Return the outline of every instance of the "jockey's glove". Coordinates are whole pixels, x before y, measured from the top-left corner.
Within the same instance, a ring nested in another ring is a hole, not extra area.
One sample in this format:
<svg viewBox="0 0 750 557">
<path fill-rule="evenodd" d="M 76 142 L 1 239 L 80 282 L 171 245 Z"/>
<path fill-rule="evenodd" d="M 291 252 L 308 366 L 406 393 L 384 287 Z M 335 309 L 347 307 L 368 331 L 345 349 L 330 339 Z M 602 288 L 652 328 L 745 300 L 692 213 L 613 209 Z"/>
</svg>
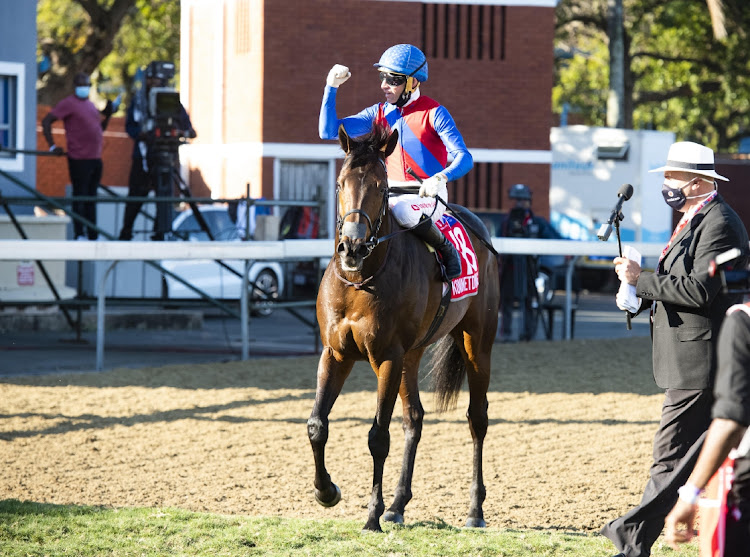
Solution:
<svg viewBox="0 0 750 557">
<path fill-rule="evenodd" d="M 348 67 L 339 64 L 335 64 L 330 70 L 326 81 L 327 85 L 332 87 L 337 88 L 351 77 L 351 73 Z"/>
<path fill-rule="evenodd" d="M 443 174 L 439 173 L 424 180 L 421 185 L 419 192 L 420 197 L 434 197 L 447 185 L 447 179 Z"/>
</svg>

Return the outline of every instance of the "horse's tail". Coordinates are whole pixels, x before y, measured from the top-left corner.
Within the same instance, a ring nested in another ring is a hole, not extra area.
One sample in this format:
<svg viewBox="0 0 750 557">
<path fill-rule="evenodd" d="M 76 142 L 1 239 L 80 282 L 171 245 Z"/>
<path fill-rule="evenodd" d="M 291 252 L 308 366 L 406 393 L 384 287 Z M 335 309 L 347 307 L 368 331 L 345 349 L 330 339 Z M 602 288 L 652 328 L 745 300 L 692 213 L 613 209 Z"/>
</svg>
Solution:
<svg viewBox="0 0 750 557">
<path fill-rule="evenodd" d="M 432 381 L 436 399 L 436 409 L 439 413 L 450 410 L 455 409 L 466 372 L 466 363 L 454 340 L 449 334 L 439 340 L 433 348 L 430 363 L 432 371 Z"/>
</svg>

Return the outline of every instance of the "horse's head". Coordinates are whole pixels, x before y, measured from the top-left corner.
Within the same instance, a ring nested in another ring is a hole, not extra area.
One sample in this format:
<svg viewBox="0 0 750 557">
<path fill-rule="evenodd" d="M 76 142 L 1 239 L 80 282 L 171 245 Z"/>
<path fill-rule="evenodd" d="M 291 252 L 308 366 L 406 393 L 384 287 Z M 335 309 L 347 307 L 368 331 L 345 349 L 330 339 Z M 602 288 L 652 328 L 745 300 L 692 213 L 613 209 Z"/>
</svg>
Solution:
<svg viewBox="0 0 750 557">
<path fill-rule="evenodd" d="M 387 128 L 375 125 L 370 133 L 357 139 L 349 138 L 342 125 L 339 130 L 339 142 L 346 155 L 337 183 L 337 225 L 338 237 L 337 252 L 343 271 L 360 272 L 364 261 L 376 244 L 378 231 L 384 219 L 388 206 L 388 188 L 385 164 L 385 159 L 394 149 L 398 140 L 398 132 L 389 133 Z"/>
</svg>

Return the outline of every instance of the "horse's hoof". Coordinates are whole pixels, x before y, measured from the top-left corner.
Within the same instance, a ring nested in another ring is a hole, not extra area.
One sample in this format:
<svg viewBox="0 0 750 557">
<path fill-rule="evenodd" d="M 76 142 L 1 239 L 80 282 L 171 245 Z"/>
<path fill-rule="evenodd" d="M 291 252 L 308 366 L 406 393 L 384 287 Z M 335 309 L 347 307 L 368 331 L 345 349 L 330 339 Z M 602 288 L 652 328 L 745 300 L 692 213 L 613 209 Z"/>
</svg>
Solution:
<svg viewBox="0 0 750 557">
<path fill-rule="evenodd" d="M 483 518 L 478 518 L 468 517 L 465 527 L 468 528 L 486 528 L 486 523 Z"/>
<path fill-rule="evenodd" d="M 362 531 L 363 534 L 382 533 L 382 530 L 378 520 L 377 519 L 373 520 L 368 520 L 364 527 Z"/>
<path fill-rule="evenodd" d="M 323 499 L 321 492 L 318 490 L 315 491 L 315 498 L 317 502 L 321 505 L 325 507 L 332 507 L 339 503 L 341 499 L 341 490 L 336 484 L 332 483 L 332 487 L 334 491 L 333 496 L 327 499 Z"/>
<path fill-rule="evenodd" d="M 388 522 L 395 524 L 404 524 L 404 518 L 403 514 L 391 511 L 386 511 L 383 516 L 383 521 Z"/>
</svg>

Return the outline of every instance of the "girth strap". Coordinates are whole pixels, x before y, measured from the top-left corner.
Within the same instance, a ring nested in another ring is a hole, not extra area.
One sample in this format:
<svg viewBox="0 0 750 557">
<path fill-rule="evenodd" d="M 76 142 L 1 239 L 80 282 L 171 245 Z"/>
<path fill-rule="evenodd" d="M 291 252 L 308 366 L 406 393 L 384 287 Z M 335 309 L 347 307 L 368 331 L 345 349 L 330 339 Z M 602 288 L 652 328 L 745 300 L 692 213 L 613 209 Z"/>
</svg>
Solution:
<svg viewBox="0 0 750 557">
<path fill-rule="evenodd" d="M 451 299 L 452 291 L 452 284 L 449 282 L 445 292 L 442 297 L 435 316 L 425 336 L 414 348 L 420 348 L 427 344 L 430 339 L 438 329 L 444 318 L 447 312 L 447 309 Z"/>
</svg>

